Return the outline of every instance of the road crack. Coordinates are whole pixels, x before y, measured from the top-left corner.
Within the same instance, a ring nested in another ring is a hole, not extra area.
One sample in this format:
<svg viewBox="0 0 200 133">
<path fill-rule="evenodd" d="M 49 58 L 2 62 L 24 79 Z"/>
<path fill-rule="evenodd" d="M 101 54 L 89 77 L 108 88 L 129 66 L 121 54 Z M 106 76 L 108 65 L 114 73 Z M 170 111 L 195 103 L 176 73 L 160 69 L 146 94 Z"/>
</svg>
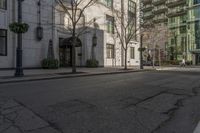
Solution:
<svg viewBox="0 0 200 133">
<path fill-rule="evenodd" d="M 177 110 L 178 110 L 182 107 L 184 107 L 184 106 L 183 102 L 198 95 L 198 89 L 199 89 L 198 87 L 194 87 L 193 89 L 192 87 L 192 91 L 193 95 L 181 94 L 172 93 L 166 92 L 167 93 L 176 95 L 181 96 L 179 95 L 184 96 L 186 97 L 184 98 L 178 99 L 176 103 L 175 104 L 174 103 L 175 107 L 168 110 L 168 111 L 161 113 L 164 114 L 165 114 L 169 116 L 170 117 L 159 125 L 158 126 L 158 127 L 154 129 L 151 133 L 154 133 L 164 126 L 167 122 L 171 121 L 175 114 Z"/>
</svg>

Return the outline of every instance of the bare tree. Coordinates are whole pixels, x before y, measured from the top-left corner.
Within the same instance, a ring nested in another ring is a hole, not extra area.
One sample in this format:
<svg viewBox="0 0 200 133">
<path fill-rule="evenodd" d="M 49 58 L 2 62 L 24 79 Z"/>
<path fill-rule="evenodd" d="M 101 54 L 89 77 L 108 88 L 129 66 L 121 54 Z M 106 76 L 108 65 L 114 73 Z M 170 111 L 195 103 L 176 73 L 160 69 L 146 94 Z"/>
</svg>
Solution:
<svg viewBox="0 0 200 133">
<path fill-rule="evenodd" d="M 62 12 L 68 16 L 69 20 L 69 24 L 68 29 L 72 37 L 72 72 L 75 73 L 76 73 L 76 49 L 75 49 L 77 42 L 78 37 L 86 31 L 86 26 L 84 27 L 80 27 L 80 22 L 84 15 L 84 11 L 91 6 L 93 6 L 96 2 L 98 0 L 56 0 L 56 2 L 59 6 L 59 11 Z M 87 23 L 90 23 L 94 21 L 91 21 Z"/>
<path fill-rule="evenodd" d="M 154 25 L 154 26 L 150 28 L 146 28 L 145 31 L 148 36 L 149 37 L 144 38 L 144 40 L 145 44 L 148 49 L 149 50 L 153 53 L 150 54 L 152 54 L 153 62 L 153 67 L 155 64 L 156 59 L 158 62 L 159 60 L 159 65 L 161 65 L 161 59 L 162 61 L 161 55 L 161 51 L 167 52 L 165 50 L 166 45 L 165 47 L 165 45 L 168 40 L 169 33 L 168 32 L 168 27 L 162 24 L 163 25 Z"/>
<path fill-rule="evenodd" d="M 114 27 L 116 34 L 119 39 L 121 46 L 122 44 L 122 48 L 124 52 L 125 53 L 121 56 L 124 56 L 124 69 L 127 69 L 127 60 L 128 50 L 129 46 L 132 41 L 136 41 L 139 34 L 140 29 L 141 27 L 137 25 L 136 16 L 137 18 L 138 9 L 136 9 L 136 3 L 133 4 L 135 4 L 135 8 L 133 8 L 132 12 L 130 9 L 127 14 L 126 12 L 125 14 L 125 7 L 124 0 L 121 0 L 121 10 L 116 10 L 118 9 L 113 8 L 112 12 L 115 19 L 114 23 Z"/>
</svg>

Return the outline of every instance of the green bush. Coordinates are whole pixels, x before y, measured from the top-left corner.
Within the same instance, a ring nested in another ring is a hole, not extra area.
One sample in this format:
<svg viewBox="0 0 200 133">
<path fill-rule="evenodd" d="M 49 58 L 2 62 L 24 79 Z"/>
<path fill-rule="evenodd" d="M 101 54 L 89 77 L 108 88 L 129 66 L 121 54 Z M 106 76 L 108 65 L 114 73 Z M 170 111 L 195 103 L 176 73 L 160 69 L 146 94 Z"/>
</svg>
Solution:
<svg viewBox="0 0 200 133">
<path fill-rule="evenodd" d="M 170 63 L 172 65 L 180 65 L 180 62 L 182 61 L 176 60 L 171 60 Z"/>
<path fill-rule="evenodd" d="M 59 67 L 59 61 L 56 59 L 43 59 L 41 64 L 43 69 L 58 69 Z"/>
<path fill-rule="evenodd" d="M 157 66 L 159 66 L 159 61 L 154 61 L 154 65 Z"/>
<path fill-rule="evenodd" d="M 186 61 L 186 65 L 192 65 L 192 61 Z"/>
<path fill-rule="evenodd" d="M 161 62 L 162 66 L 170 65 L 170 61 L 163 61 Z"/>
<path fill-rule="evenodd" d="M 90 59 L 86 61 L 86 66 L 89 67 L 93 67 L 94 68 L 99 66 L 99 62 L 97 60 L 93 59 Z"/>
<path fill-rule="evenodd" d="M 146 48 L 138 48 L 138 52 L 139 50 L 141 52 L 142 50 L 142 52 L 146 50 Z"/>
</svg>

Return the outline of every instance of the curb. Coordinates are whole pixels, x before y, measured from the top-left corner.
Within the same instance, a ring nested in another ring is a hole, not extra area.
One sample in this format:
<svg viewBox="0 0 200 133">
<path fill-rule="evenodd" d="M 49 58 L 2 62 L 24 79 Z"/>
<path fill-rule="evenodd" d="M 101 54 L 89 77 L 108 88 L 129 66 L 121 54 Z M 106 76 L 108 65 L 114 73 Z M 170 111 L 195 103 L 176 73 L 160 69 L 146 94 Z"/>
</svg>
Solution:
<svg viewBox="0 0 200 133">
<path fill-rule="evenodd" d="M 200 131 L 200 121 L 195 128 L 193 133 L 199 133 Z"/>
<path fill-rule="evenodd" d="M 12 80 L 4 81 L 0 81 L 0 84 L 16 83 L 24 82 L 37 81 L 48 80 L 59 79 L 70 78 L 83 77 L 98 76 L 105 75 L 120 74 L 139 72 L 144 72 L 155 71 L 157 71 L 153 69 L 153 70 L 148 69 L 146 70 L 139 70 L 127 71 L 115 72 L 111 72 L 95 73 L 81 74 L 77 75 L 79 74 L 75 75 L 67 75 L 63 76 L 59 75 L 59 76 L 57 75 L 49 77 L 36 78 L 34 79 L 35 78 L 25 79 L 20 79 L 20 78 Z"/>
</svg>

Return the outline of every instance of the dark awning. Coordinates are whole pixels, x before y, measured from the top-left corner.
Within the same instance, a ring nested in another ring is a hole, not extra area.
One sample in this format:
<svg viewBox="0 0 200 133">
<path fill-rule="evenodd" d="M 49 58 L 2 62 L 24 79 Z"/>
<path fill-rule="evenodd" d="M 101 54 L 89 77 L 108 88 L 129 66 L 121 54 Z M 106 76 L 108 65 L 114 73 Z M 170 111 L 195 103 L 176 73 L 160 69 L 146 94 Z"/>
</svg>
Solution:
<svg viewBox="0 0 200 133">
<path fill-rule="evenodd" d="M 60 47 L 71 47 L 72 45 L 73 37 L 71 37 L 63 39 Z M 82 43 L 80 39 L 78 38 L 76 38 L 76 40 L 77 42 L 75 47 L 81 47 L 82 45 Z"/>
</svg>

